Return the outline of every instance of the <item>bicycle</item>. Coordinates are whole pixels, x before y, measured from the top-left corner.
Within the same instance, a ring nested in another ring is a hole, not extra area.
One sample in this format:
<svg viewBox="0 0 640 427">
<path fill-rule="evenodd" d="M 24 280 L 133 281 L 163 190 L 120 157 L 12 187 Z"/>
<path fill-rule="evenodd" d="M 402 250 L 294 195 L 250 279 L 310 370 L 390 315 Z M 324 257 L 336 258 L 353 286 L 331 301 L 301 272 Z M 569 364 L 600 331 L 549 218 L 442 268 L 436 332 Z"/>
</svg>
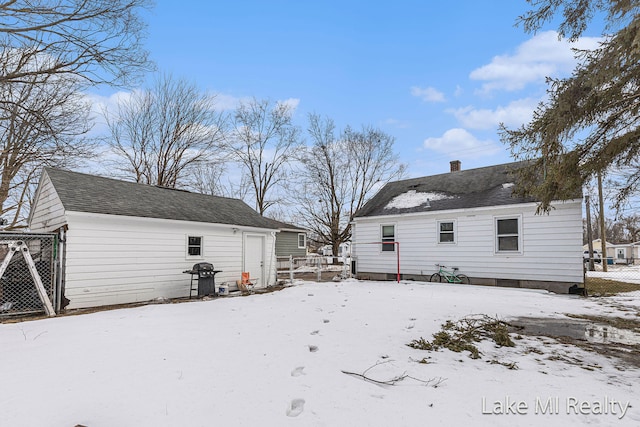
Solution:
<svg viewBox="0 0 640 427">
<path fill-rule="evenodd" d="M 470 284 L 470 280 L 467 275 L 457 273 L 459 267 L 451 267 L 452 270 L 444 270 L 449 267 L 439 264 L 435 264 L 439 269 L 439 271 L 431 276 L 429 282 L 442 282 L 453 283 Z"/>
</svg>

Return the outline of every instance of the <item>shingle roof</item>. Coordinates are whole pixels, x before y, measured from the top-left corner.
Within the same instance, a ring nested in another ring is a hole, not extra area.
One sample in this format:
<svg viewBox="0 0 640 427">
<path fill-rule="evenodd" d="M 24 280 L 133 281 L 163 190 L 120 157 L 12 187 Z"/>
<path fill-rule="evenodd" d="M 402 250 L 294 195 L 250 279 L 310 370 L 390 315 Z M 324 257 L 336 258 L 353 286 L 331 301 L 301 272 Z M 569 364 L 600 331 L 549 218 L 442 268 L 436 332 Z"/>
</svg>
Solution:
<svg viewBox="0 0 640 427">
<path fill-rule="evenodd" d="M 305 232 L 307 231 L 306 229 L 295 225 L 275 220 L 271 219 L 269 219 L 273 224 L 275 228 L 277 228 L 283 231 Z"/>
<path fill-rule="evenodd" d="M 534 198 L 524 198 L 512 196 L 515 179 L 513 172 L 524 165 L 523 161 L 505 164 L 459 171 L 393 182 L 387 184 L 368 202 L 356 213 L 356 217 L 404 214 L 409 213 L 494 206 L 533 202 Z M 397 203 L 391 203 L 399 207 L 392 207 L 388 206 L 395 198 L 408 193 L 411 197 L 425 193 L 423 199 L 430 198 L 422 203 L 407 204 Z M 408 192 L 415 192 L 415 195 Z"/>
<path fill-rule="evenodd" d="M 49 177 L 64 207 L 68 211 L 167 219 L 255 227 L 259 228 L 276 229 L 272 220 L 263 217 L 242 201 L 237 199 L 213 196 L 113 179 L 98 176 L 52 168 L 44 168 Z"/>
</svg>

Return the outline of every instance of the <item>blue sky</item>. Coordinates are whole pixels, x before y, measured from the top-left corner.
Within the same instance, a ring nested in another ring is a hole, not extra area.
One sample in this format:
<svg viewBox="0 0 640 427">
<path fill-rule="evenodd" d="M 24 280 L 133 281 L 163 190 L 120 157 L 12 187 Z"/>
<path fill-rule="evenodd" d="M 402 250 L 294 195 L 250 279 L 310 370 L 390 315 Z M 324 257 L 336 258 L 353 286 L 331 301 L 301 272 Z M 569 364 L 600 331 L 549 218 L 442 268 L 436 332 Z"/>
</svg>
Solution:
<svg viewBox="0 0 640 427">
<path fill-rule="evenodd" d="M 502 163 L 510 161 L 508 149 L 500 142 L 497 130 L 500 121 L 514 127 L 528 121 L 536 104 L 545 98 L 545 76 L 567 76 L 575 64 L 568 43 L 558 41 L 551 25 L 532 36 L 514 23 L 529 8 L 525 0 L 399 1 L 392 2 L 338 1 L 309 2 L 299 1 L 180 1 L 159 0 L 148 16 L 148 49 L 159 70 L 194 81 L 201 89 L 217 93 L 220 108 L 231 109 L 239 100 L 254 97 L 288 101 L 296 104 L 295 120 L 304 130 L 308 113 L 314 112 L 333 118 L 339 127 L 369 125 L 377 126 L 396 138 L 396 149 L 402 161 L 408 164 L 410 177 L 448 172 L 450 160 L 460 159 L 464 169 Z M 597 34 L 587 34 L 575 47 L 594 47 Z"/>
</svg>

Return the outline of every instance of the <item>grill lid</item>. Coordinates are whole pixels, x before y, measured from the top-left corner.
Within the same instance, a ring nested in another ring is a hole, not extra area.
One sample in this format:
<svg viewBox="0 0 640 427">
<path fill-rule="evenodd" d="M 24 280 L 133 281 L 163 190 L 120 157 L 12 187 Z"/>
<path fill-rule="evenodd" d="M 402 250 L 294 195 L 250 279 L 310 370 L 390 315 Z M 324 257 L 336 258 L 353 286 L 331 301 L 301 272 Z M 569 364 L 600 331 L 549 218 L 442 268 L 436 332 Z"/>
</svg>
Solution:
<svg viewBox="0 0 640 427">
<path fill-rule="evenodd" d="M 194 264 L 192 271 L 197 271 L 195 272 L 204 271 L 213 271 L 214 268 L 212 263 L 202 262 L 200 263 Z"/>
</svg>

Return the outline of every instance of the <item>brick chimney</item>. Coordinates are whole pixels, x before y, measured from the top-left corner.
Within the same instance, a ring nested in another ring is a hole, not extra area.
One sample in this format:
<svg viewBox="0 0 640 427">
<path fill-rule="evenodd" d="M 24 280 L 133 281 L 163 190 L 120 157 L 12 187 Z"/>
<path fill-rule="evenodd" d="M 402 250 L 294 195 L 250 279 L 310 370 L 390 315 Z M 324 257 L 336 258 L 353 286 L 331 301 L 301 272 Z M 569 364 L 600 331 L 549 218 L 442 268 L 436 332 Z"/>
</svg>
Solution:
<svg viewBox="0 0 640 427">
<path fill-rule="evenodd" d="M 452 160 L 454 161 L 450 161 L 450 172 L 454 172 L 462 170 L 461 169 L 461 161 L 457 160 Z"/>
</svg>

